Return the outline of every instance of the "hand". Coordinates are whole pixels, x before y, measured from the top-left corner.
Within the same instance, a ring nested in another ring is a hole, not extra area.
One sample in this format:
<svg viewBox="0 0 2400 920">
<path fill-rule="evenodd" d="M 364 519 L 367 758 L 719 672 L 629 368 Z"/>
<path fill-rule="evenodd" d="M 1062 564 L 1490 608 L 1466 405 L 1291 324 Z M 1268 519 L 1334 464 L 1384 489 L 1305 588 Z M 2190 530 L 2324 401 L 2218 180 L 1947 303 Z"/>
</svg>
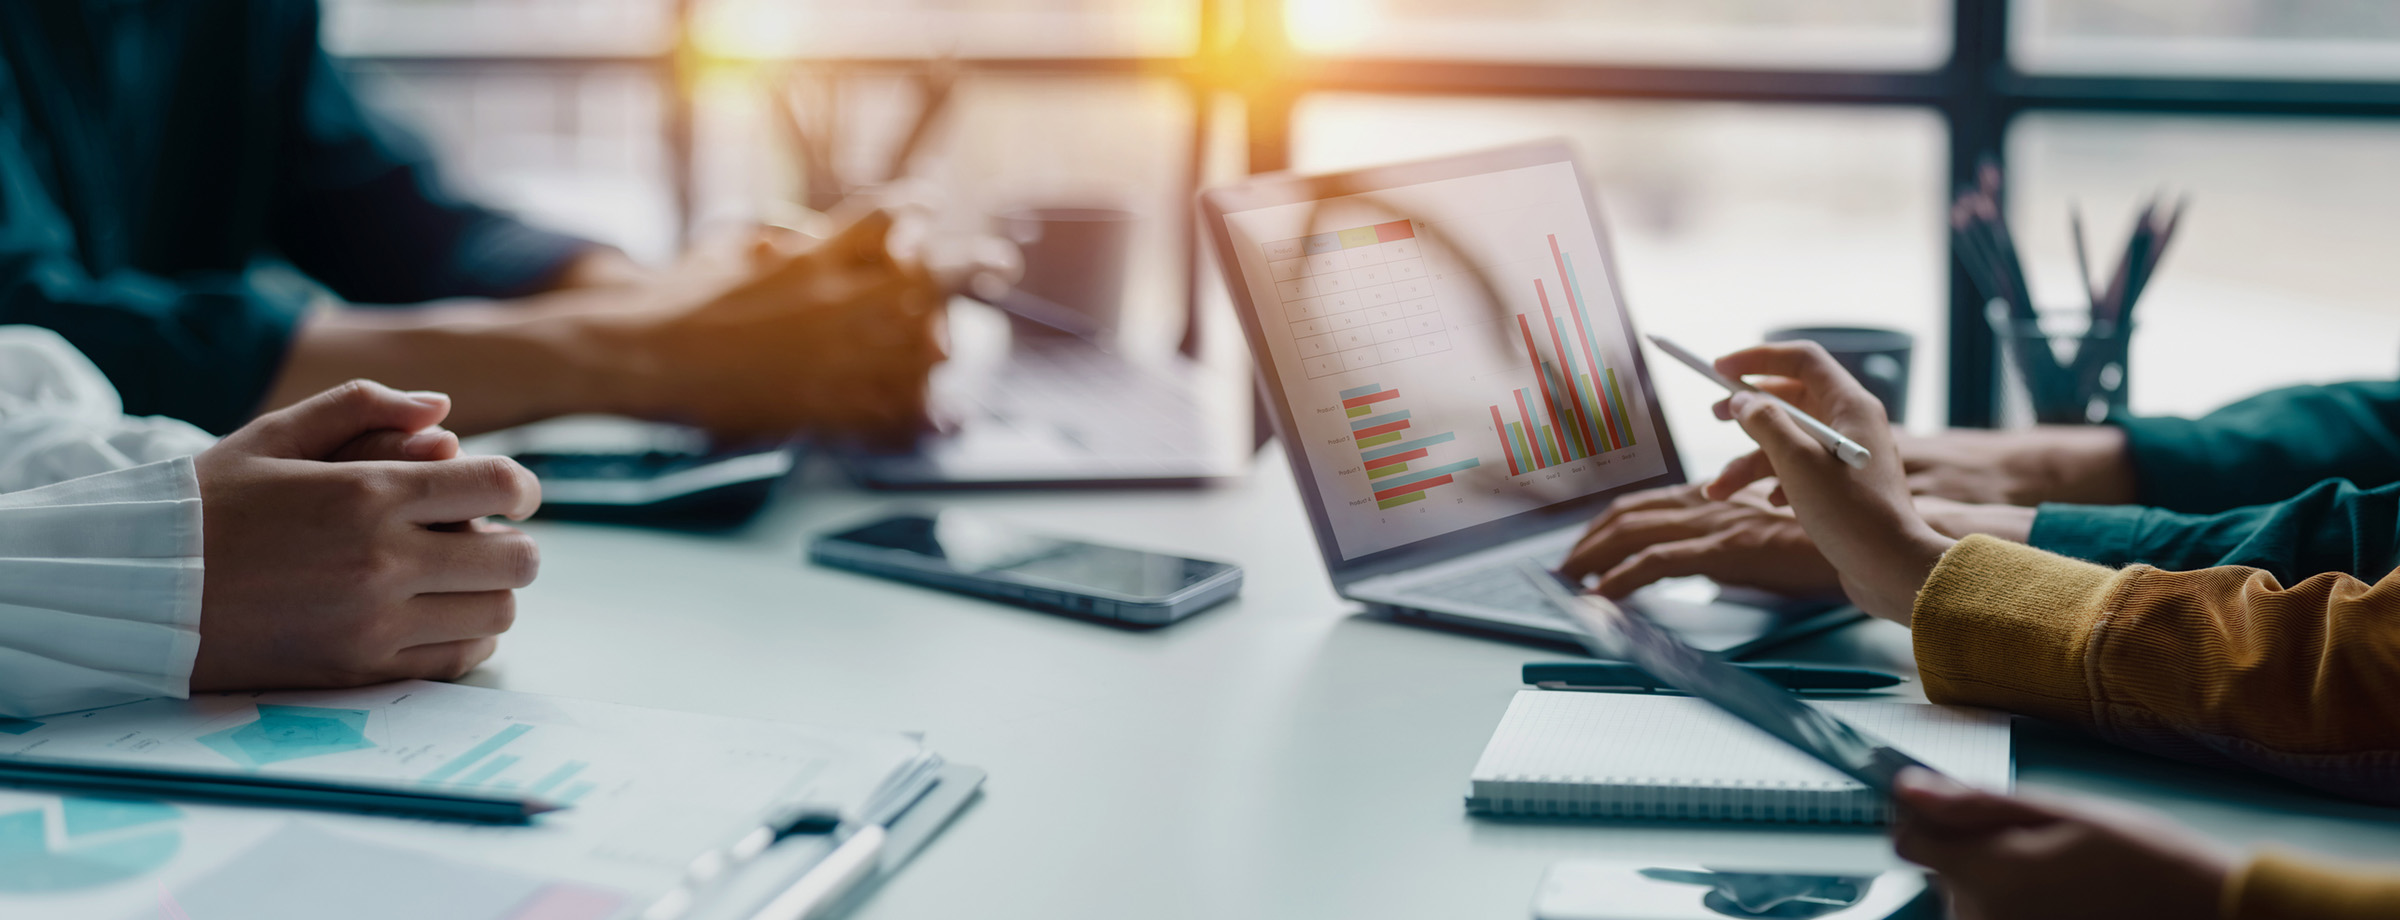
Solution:
<svg viewBox="0 0 2400 920">
<path fill-rule="evenodd" d="M 1908 492 L 1891 430 L 1881 404 L 1814 342 L 1786 342 L 1757 346 L 1717 359 L 1716 370 L 1733 378 L 1762 376 L 1751 382 L 1861 443 L 1873 454 L 1867 469 L 1852 469 L 1816 442 L 1776 402 L 1746 391 L 1716 405 L 1719 417 L 1735 419 L 1761 449 L 1734 460 L 1704 491 L 1711 499 L 1724 500 L 1753 483 L 1772 477 L 1779 480 L 1774 493 L 1790 503 L 1807 535 L 1839 572 L 1845 593 L 1867 613 L 1908 624 L 1917 591 L 1953 540 L 1933 530 L 1918 513 Z"/>
<path fill-rule="evenodd" d="M 510 528 L 455 526 L 494 513 L 522 519 L 539 505 L 539 486 L 530 473 L 504 457 L 456 457 L 456 440 L 446 432 L 426 431 L 449 411 L 441 394 L 403 393 L 370 382 L 355 381 L 258 419 L 194 458 L 202 502 L 205 576 L 193 690 L 352 686 L 404 678 L 455 679 L 486 659 L 514 618 L 513 589 L 529 584 L 538 570 L 538 551 L 530 538 Z M 324 462 L 336 455 L 427 457 L 420 461 Z"/>
<path fill-rule="evenodd" d="M 1839 574 L 1817 549 L 1793 513 L 1767 502 L 1767 484 L 1759 482 L 1722 501 L 1709 501 L 1698 484 L 1664 487 L 1620 497 L 1594 521 L 1560 570 L 1573 578 L 1599 572 L 1598 593 L 1617 599 L 1662 578 L 1702 574 L 1722 584 L 1756 588 L 1791 597 L 1837 597 L 1841 591 Z"/>
<path fill-rule="evenodd" d="M 1892 833 L 1898 855 L 1937 872 L 1955 920 L 2106 920 L 2135 916 L 2163 920 L 2215 920 L 2234 855 L 2158 815 L 2104 802 L 2004 796 L 1973 790 L 1925 770 L 1912 768 L 1901 773 Z"/>
<path fill-rule="evenodd" d="M 2034 505 L 2044 502 L 2123 504 L 2135 501 L 2133 475 L 2123 430 L 2111 425 L 2046 426 L 2016 431 L 1951 430 L 1936 436 L 1903 440 L 1899 446 L 1910 488 L 1916 493 L 1976 504 Z"/>
<path fill-rule="evenodd" d="M 832 239 L 804 248 L 780 240 L 760 240 L 757 261 L 770 266 L 696 305 L 615 318 L 630 323 L 619 328 L 637 358 L 632 367 L 648 416 L 688 421 L 733 437 L 780 436 L 806 430 L 889 442 L 912 436 L 928 427 L 926 399 L 930 370 L 943 356 L 936 327 L 944 295 L 920 267 L 895 259 L 884 247 L 890 217 L 873 211 Z"/>
</svg>

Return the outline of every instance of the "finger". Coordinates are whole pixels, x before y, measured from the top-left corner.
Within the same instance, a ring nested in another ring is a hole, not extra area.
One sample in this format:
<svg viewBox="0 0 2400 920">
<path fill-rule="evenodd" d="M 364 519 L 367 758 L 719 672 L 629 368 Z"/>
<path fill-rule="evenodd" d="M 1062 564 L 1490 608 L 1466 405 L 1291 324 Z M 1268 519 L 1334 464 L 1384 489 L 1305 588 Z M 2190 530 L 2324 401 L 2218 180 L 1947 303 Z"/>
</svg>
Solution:
<svg viewBox="0 0 2400 920">
<path fill-rule="evenodd" d="M 2052 807 L 2034 801 L 1977 790 L 1926 769 L 1912 767 L 1903 770 L 1896 778 L 1894 796 L 1898 808 L 1933 829 L 1955 831 L 1984 831 L 2051 823 L 2064 817 Z"/>
<path fill-rule="evenodd" d="M 1699 485 L 1683 484 L 1645 490 L 1616 498 L 1586 527 L 1585 535 L 1596 533 L 1611 522 L 1629 513 L 1667 508 L 1692 507 L 1701 500 Z"/>
<path fill-rule="evenodd" d="M 1811 341 L 1790 341 L 1762 344 L 1731 353 L 1716 360 L 1713 365 L 1721 373 L 1731 377 L 1766 376 L 1787 378 L 1801 383 L 1803 392 L 1832 393 L 1843 387 L 1857 387 L 1857 383 L 1818 343 Z M 1755 384 L 1763 389 L 1772 381 L 1762 381 Z"/>
<path fill-rule="evenodd" d="M 262 416 L 234 436 L 254 439 L 254 448 L 266 455 L 290 459 L 322 460 L 363 434 L 381 429 L 416 431 L 438 424 L 448 413 L 451 403 L 445 394 L 426 392 L 403 392 L 369 380 L 353 380 L 280 410 Z"/>
<path fill-rule="evenodd" d="M 1767 496 L 1768 503 L 1775 508 L 1788 507 L 1789 503 L 1788 496 L 1779 482 Z"/>
<path fill-rule="evenodd" d="M 1760 452 L 1778 477 L 1790 481 L 1794 474 L 1812 471 L 1825 464 L 1841 467 L 1841 462 L 1815 442 L 1778 402 L 1757 394 L 1741 393 L 1733 398 L 1737 424 L 1760 446 Z M 1711 496 L 1726 494 L 1716 491 L 1712 482 Z"/>
<path fill-rule="evenodd" d="M 1703 494 L 1712 501 L 1725 501 L 1752 484 L 1775 476 L 1775 471 L 1771 461 L 1763 451 L 1752 451 L 1731 461 L 1719 475 L 1704 487 Z"/>
<path fill-rule="evenodd" d="M 408 497 L 400 508 L 411 523 L 427 524 L 463 521 L 488 515 L 501 515 L 520 520 L 531 515 L 540 505 L 540 482 L 522 466 L 506 457 L 478 456 L 392 467 L 389 474 L 401 482 Z"/>
<path fill-rule="evenodd" d="M 344 445 L 326 459 L 336 462 L 379 461 L 430 461 L 451 459 L 459 454 L 460 444 L 455 433 L 437 426 L 414 432 L 388 429 L 366 433 Z"/>
<path fill-rule="evenodd" d="M 513 624 L 515 613 L 515 593 L 511 590 L 422 594 L 410 599 L 407 605 L 407 621 L 400 635 L 403 647 L 494 637 L 506 632 Z"/>
<path fill-rule="evenodd" d="M 1580 541 L 1560 568 L 1561 573 L 1578 579 L 1588 574 L 1609 571 L 1631 555 L 1656 544 L 1699 536 L 1708 532 L 1708 525 L 1699 519 L 1699 514 L 1688 509 L 1674 508 L 1641 511 L 1618 516 Z"/>
<path fill-rule="evenodd" d="M 1720 546 L 1715 539 L 1704 538 L 1652 545 L 1635 553 L 1601 576 L 1595 592 L 1610 598 L 1622 598 L 1642 587 L 1666 578 L 1706 574 Z"/>
<path fill-rule="evenodd" d="M 455 680 L 464 676 L 486 660 L 496 651 L 497 639 L 489 637 L 423 645 L 404 649 L 394 655 L 388 666 L 391 679 Z"/>
<path fill-rule="evenodd" d="M 894 222 L 893 216 L 888 210 L 877 208 L 863 213 L 810 253 L 810 258 L 822 258 L 838 263 L 868 263 L 889 261 L 891 257 L 887 244 L 887 235 Z"/>
<path fill-rule="evenodd" d="M 419 595 L 506 591 L 530 585 L 538 575 L 541 560 L 538 546 L 531 537 L 520 532 L 498 533 L 475 531 L 426 531 L 411 535 L 409 545 L 416 568 L 403 587 Z"/>
</svg>

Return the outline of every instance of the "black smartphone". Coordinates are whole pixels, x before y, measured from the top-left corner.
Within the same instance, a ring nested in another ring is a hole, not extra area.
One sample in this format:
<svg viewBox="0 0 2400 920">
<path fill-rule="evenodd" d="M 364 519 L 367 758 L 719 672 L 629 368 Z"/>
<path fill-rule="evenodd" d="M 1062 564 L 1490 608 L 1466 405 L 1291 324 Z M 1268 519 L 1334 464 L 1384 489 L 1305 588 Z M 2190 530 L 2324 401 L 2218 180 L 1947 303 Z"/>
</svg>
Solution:
<svg viewBox="0 0 2400 920">
<path fill-rule="evenodd" d="M 895 516 L 812 540 L 808 557 L 816 563 L 1069 614 L 1146 625 L 1168 624 L 1237 595 L 1243 572 L 1235 565 L 1036 534 L 974 516 L 944 512 Z"/>
</svg>

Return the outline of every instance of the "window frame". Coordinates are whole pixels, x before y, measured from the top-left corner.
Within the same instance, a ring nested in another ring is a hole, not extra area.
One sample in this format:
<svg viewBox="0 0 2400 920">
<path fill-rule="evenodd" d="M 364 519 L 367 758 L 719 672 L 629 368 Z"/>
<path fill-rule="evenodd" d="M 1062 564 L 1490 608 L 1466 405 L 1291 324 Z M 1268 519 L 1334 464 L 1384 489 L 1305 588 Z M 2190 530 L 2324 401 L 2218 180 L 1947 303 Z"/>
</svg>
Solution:
<svg viewBox="0 0 2400 920">
<path fill-rule="evenodd" d="M 1204 180 L 1203 159 L 1212 142 L 1214 99 L 1229 93 L 1242 99 L 1249 172 L 1288 169 L 1293 110 L 1299 97 L 1323 92 L 1735 102 L 1770 104 L 1902 106 L 1939 113 L 1945 126 L 1949 180 L 1955 186 L 1971 183 L 1980 161 L 2004 158 L 2006 133 L 2019 114 L 2042 111 L 2400 119 L 2400 82 L 2207 76 L 2044 74 L 2019 71 L 2011 59 L 2010 0 L 1951 0 L 1951 54 L 1941 66 L 1914 72 L 1468 61 L 1389 57 L 1308 57 L 1292 51 L 1283 30 L 1285 0 L 1197 0 L 1199 51 L 1186 57 L 974 58 L 956 62 L 966 72 L 1087 75 L 1170 75 L 1182 80 L 1193 101 L 1188 185 L 1195 194 Z M 581 68 L 635 64 L 650 67 L 665 88 L 668 163 L 677 211 L 688 227 L 693 209 L 693 108 L 690 69 L 698 58 L 689 29 L 698 0 L 673 0 L 671 39 L 660 53 L 593 57 L 366 56 L 350 59 L 354 65 L 394 69 Z M 1954 258 L 1949 265 L 1947 421 L 1955 427 L 1990 427 L 1998 421 L 2001 390 L 1998 344 L 1985 319 L 1982 300 Z M 1187 314 L 1199 304 L 1201 254 L 1193 214 L 1184 214 Z M 915 65 L 914 61 L 876 58 L 811 60 L 810 65 L 835 73 L 883 73 Z M 1187 330 L 1184 349 L 1196 351 L 1197 337 Z"/>
</svg>

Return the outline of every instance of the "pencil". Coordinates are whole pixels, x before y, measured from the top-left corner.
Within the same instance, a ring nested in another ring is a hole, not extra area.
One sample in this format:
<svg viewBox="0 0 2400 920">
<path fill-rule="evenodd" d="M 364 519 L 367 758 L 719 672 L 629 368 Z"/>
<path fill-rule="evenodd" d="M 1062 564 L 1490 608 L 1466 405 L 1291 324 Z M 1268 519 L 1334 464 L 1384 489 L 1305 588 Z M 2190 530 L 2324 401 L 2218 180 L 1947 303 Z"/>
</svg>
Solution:
<svg viewBox="0 0 2400 920">
<path fill-rule="evenodd" d="M 566 807 L 534 799 L 405 787 L 397 785 L 180 768 L 41 758 L 0 757 L 0 785 L 43 788 L 80 793 L 135 796 L 342 811 L 378 813 L 499 824 L 525 824 L 534 816 Z"/>
</svg>

